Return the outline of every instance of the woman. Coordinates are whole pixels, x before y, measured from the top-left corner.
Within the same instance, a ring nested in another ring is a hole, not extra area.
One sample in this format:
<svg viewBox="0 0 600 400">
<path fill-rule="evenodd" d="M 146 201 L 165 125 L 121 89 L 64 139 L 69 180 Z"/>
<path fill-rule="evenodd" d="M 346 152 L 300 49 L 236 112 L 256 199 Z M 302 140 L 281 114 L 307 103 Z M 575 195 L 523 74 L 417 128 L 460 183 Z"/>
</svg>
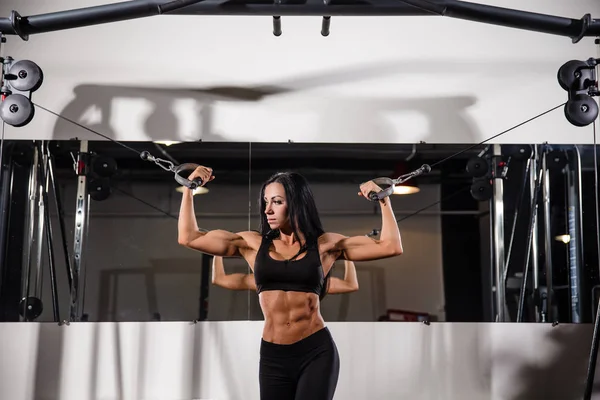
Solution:
<svg viewBox="0 0 600 400">
<path fill-rule="evenodd" d="M 212 283 L 221 287 L 232 290 L 248 290 L 257 291 L 254 274 L 235 273 L 229 274 L 225 274 L 223 259 L 222 257 L 213 257 L 212 270 Z M 335 277 L 326 278 L 326 293 L 321 294 L 321 299 L 327 294 L 343 294 L 358 291 L 359 287 L 355 265 L 352 261 L 345 260 L 345 275 L 343 280 L 339 278 Z"/>
<path fill-rule="evenodd" d="M 365 261 L 387 258 L 402 254 L 403 250 L 399 231 L 389 197 L 381 200 L 382 227 L 379 241 L 364 236 L 348 237 L 335 233 L 324 232 L 310 187 L 305 179 L 297 173 L 277 173 L 267 180 L 261 188 L 259 201 L 261 218 L 259 232 L 249 231 L 234 233 L 223 230 L 200 232 L 195 217 L 192 192 L 188 189 L 183 192 L 178 225 L 178 241 L 180 245 L 219 257 L 243 257 L 254 273 L 260 306 L 264 316 L 264 323 L 260 351 L 259 378 L 261 400 L 322 400 L 332 400 L 339 375 L 339 358 L 336 346 L 320 313 L 319 297 L 325 289 L 325 278 L 336 260 Z M 211 168 L 199 166 L 187 178 L 191 180 L 201 178 L 204 185 L 214 179 Z M 359 195 L 367 198 L 370 191 L 379 192 L 380 188 L 371 181 L 361 184 Z"/>
</svg>

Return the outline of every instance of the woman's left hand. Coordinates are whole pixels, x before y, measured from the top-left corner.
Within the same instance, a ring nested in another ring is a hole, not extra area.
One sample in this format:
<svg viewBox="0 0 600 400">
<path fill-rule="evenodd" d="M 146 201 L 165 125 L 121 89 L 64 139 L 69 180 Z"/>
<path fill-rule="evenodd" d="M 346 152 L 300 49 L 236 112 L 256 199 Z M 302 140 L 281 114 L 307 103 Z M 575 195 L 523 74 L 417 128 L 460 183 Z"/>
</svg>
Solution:
<svg viewBox="0 0 600 400">
<path fill-rule="evenodd" d="M 372 192 L 379 193 L 382 189 L 372 181 L 368 181 L 360 185 L 360 193 L 359 191 L 357 195 L 365 197 L 366 199 L 370 199 L 369 197 L 369 193 Z"/>
</svg>

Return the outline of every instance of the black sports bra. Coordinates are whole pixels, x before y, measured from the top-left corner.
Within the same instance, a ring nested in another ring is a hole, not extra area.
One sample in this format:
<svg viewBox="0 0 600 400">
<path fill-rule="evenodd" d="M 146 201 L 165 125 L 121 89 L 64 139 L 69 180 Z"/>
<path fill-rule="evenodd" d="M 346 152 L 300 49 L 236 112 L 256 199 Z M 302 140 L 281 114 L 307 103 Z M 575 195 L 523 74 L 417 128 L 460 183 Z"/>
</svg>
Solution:
<svg viewBox="0 0 600 400">
<path fill-rule="evenodd" d="M 326 293 L 327 280 L 324 275 L 317 246 L 308 246 L 307 253 L 302 258 L 282 261 L 273 259 L 269 254 L 269 250 L 272 240 L 264 236 L 256 256 L 254 268 L 254 276 L 258 294 L 264 291 L 276 290 L 306 292 L 316 293 L 322 299 Z"/>
</svg>

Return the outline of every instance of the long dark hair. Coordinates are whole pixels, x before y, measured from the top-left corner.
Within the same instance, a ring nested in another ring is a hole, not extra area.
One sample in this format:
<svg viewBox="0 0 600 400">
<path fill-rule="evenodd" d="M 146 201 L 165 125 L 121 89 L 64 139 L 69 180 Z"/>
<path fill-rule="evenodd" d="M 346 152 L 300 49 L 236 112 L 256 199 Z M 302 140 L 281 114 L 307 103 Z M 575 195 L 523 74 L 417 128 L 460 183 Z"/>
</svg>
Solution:
<svg viewBox="0 0 600 400">
<path fill-rule="evenodd" d="M 266 186 L 276 182 L 281 184 L 285 189 L 288 216 L 292 230 L 297 238 L 301 233 L 306 240 L 306 244 L 310 246 L 316 244 L 317 240 L 324 232 L 317 208 L 315 202 L 313 193 L 306 179 L 300 174 L 293 172 L 280 172 L 271 176 L 268 180 L 264 182 L 261 188 L 259 201 L 260 219 L 259 231 L 263 237 L 273 238 L 279 235 L 279 231 L 272 231 L 269 227 L 265 213 L 266 203 L 264 199 Z"/>
</svg>

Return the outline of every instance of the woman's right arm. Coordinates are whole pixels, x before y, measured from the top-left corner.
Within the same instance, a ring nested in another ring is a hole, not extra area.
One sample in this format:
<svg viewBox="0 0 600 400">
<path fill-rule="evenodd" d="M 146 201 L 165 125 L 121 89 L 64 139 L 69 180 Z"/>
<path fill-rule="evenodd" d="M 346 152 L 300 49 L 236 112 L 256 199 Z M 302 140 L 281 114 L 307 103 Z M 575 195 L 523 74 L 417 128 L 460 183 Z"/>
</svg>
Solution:
<svg viewBox="0 0 600 400">
<path fill-rule="evenodd" d="M 226 257 L 241 256 L 248 247 L 245 237 L 248 233 L 234 233 L 223 230 L 214 230 L 206 232 L 201 232 L 198 227 L 195 215 L 192 190 L 184 187 L 178 221 L 178 243 L 182 246 L 216 256 L 222 256 Z M 197 177 L 201 178 L 204 184 L 213 180 L 212 169 L 200 166 L 187 177 L 191 180 Z"/>
</svg>

